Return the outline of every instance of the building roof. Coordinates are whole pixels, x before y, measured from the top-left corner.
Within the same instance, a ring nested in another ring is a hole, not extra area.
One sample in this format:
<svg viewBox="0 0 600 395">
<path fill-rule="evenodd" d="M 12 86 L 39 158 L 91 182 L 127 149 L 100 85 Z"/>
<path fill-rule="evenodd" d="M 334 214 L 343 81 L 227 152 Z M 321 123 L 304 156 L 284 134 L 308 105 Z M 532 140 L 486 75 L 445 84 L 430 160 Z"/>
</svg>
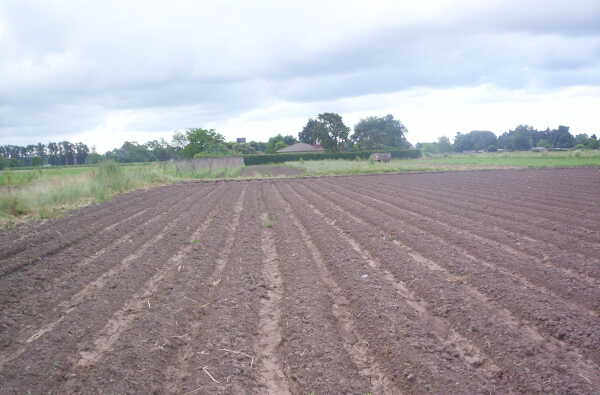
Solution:
<svg viewBox="0 0 600 395">
<path fill-rule="evenodd" d="M 302 152 L 320 152 L 325 151 L 325 149 L 319 145 L 314 145 L 303 143 L 297 143 L 292 145 L 291 145 L 281 149 L 276 152 L 279 153 Z"/>
</svg>

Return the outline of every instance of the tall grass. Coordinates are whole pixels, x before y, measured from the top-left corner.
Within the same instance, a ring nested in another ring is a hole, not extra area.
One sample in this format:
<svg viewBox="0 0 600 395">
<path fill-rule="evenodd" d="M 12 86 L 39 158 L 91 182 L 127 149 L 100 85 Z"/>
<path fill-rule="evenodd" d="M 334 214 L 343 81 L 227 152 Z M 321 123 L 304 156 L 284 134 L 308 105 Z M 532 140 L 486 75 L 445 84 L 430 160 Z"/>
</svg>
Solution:
<svg viewBox="0 0 600 395">
<path fill-rule="evenodd" d="M 206 179 L 239 177 L 242 168 L 218 169 L 199 169 L 195 171 L 180 171 L 174 163 L 161 163 L 124 166 L 112 161 L 105 161 L 96 166 L 76 169 L 67 168 L 35 170 L 0 172 L 0 206 L 0 224 L 17 222 L 29 218 L 48 218 L 55 217 L 68 210 L 88 204 L 107 200 L 118 194 L 137 189 L 189 179 Z"/>
<path fill-rule="evenodd" d="M 114 162 L 106 161 L 89 171 L 72 174 L 66 173 L 62 176 L 37 177 L 28 183 L 0 187 L 0 222 L 16 222 L 26 217 L 48 218 L 56 216 L 67 210 L 87 204 L 107 200 L 116 194 L 160 184 L 164 184 L 176 181 L 176 178 L 164 173 L 158 166 L 123 167 Z"/>
</svg>

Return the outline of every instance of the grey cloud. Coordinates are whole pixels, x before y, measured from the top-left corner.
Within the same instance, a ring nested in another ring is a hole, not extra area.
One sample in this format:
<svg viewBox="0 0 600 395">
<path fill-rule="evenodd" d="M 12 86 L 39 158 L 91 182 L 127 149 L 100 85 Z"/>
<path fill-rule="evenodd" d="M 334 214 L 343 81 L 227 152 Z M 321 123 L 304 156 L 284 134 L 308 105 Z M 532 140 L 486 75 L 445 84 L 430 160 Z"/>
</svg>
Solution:
<svg viewBox="0 0 600 395">
<path fill-rule="evenodd" d="M 54 4 L 6 0 L 0 7 L 0 73 L 6 78 L 0 79 L 0 137 L 2 141 L 20 136 L 40 137 L 49 134 L 68 134 L 97 127 L 110 112 L 126 110 L 155 111 L 159 113 L 152 123 L 139 122 L 137 127 L 174 129 L 186 122 L 215 122 L 280 100 L 305 102 L 329 100 L 422 87 L 442 88 L 491 84 L 509 88 L 551 89 L 564 86 L 600 84 L 600 4 L 595 1 L 548 2 L 544 1 L 463 1 L 450 4 L 440 11 L 406 16 L 391 2 L 369 21 L 357 8 L 357 2 L 339 2 L 330 15 L 316 2 L 293 10 L 283 9 L 280 3 L 262 3 L 240 10 L 228 3 L 187 10 L 180 7 L 193 5 L 176 0 L 166 9 L 155 9 L 143 2 L 78 2 Z"/>
</svg>

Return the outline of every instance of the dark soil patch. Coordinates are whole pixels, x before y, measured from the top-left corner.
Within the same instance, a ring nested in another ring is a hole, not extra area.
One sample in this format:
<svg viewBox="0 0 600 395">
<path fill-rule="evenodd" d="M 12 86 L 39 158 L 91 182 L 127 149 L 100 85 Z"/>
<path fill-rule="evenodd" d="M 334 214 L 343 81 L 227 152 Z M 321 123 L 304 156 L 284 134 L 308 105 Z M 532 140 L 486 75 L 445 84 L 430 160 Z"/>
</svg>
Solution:
<svg viewBox="0 0 600 395">
<path fill-rule="evenodd" d="M 247 166 L 242 169 L 241 176 L 246 177 L 294 177 L 303 175 L 305 173 L 303 169 L 296 168 L 292 167 L 273 165 L 254 165 L 250 166 Z"/>
<path fill-rule="evenodd" d="M 77 210 L 68 217 L 6 229 L 0 233 L 0 394 L 45 393 L 293 393 L 386 393 L 600 393 L 600 214 L 598 169 L 555 169 L 338 177 L 180 184 L 122 195 L 111 201 Z M 300 176 L 303 171 L 282 166 L 250 166 L 243 176 Z"/>
</svg>

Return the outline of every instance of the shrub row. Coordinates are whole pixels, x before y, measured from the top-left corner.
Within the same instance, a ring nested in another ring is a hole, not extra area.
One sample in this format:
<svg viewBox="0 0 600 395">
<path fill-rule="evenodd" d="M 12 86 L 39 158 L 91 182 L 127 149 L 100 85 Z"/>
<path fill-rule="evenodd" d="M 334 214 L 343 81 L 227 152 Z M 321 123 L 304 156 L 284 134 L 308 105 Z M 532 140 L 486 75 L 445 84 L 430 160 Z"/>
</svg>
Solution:
<svg viewBox="0 0 600 395">
<path fill-rule="evenodd" d="M 368 159 L 373 152 L 390 152 L 393 158 L 400 159 L 417 158 L 421 156 L 421 150 L 410 149 L 408 150 L 387 150 L 367 151 L 345 152 L 305 153 L 286 153 L 266 155 L 247 155 L 243 156 L 245 165 L 255 165 L 271 163 L 278 163 L 290 161 L 309 160 L 342 159 L 350 160 L 357 159 Z"/>
</svg>

